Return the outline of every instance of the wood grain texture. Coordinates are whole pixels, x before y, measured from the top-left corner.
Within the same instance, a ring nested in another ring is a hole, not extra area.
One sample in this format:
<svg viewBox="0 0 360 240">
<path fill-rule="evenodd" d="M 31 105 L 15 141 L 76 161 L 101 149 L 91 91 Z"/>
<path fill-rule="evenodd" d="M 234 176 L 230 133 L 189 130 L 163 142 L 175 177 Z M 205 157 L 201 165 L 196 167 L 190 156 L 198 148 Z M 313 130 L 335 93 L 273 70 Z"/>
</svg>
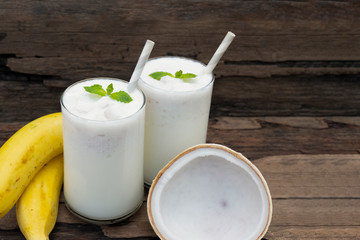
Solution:
<svg viewBox="0 0 360 240">
<path fill-rule="evenodd" d="M 338 239 L 347 240 L 352 240 L 356 239 L 356 240 L 360 239 L 360 234 L 359 227 L 335 226 L 327 227 L 329 226 L 316 226 L 294 227 L 290 226 L 288 227 L 281 226 L 277 227 L 272 227 L 268 232 L 265 239 L 293 240 L 291 239 L 304 240 L 340 240 Z"/>
<path fill-rule="evenodd" d="M 360 117 L 252 117 L 248 118 L 242 117 L 220 117 L 210 119 L 207 142 L 223 144 L 241 153 L 251 160 L 264 157 L 276 155 L 299 154 L 358 154 L 360 150 Z M 0 146 L 19 129 L 28 122 L 0 122 Z"/>
<path fill-rule="evenodd" d="M 321 77 L 313 76 L 293 76 L 291 77 L 277 77 L 261 79 L 232 77 L 216 79 L 214 85 L 213 98 L 211 110 L 212 116 L 263 116 L 342 116 L 347 115 L 356 116 L 360 115 L 358 104 L 360 85 L 358 76 L 325 76 Z"/>
<path fill-rule="evenodd" d="M 340 201 L 347 198 L 352 199 L 360 199 L 360 154 L 348 155 L 317 154 L 319 155 L 291 155 L 266 157 L 252 161 L 259 169 L 269 184 L 271 192 L 272 198 L 282 200 L 291 199 L 310 200 L 314 199 L 335 200 Z M 358 219 L 360 221 L 360 214 Z"/>
<path fill-rule="evenodd" d="M 95 0 L 74 2 L 70 0 L 60 1 L 21 0 L 15 1 L 6 0 L 0 2 L 0 55 L 5 56 L 6 66 L 13 72 L 37 75 L 45 75 L 68 80 L 79 80 L 86 77 L 106 75 L 129 79 L 146 38 L 156 42 L 152 56 L 177 55 L 192 57 L 207 63 L 227 31 L 231 30 L 238 35 L 214 72 L 221 76 L 249 76 L 264 77 L 277 75 L 312 74 L 318 75 L 331 74 L 358 74 L 360 70 L 360 27 L 358 23 L 360 19 L 360 4 L 355 1 L 241 1 L 233 0 L 191 1 L 120 1 L 113 0 L 105 1 Z"/>
<path fill-rule="evenodd" d="M 215 80 L 211 106 L 210 117 L 216 121 L 225 117 L 273 116 L 360 116 L 360 82 L 357 76 L 298 76 L 296 77 L 252 78 L 240 77 L 220 77 Z M 33 119 L 52 112 L 60 111 L 60 97 L 65 88 L 70 85 L 73 81 L 55 80 L 47 79 L 45 76 L 43 80 L 2 80 L 0 77 L 0 88 L 5 90 L 0 93 L 0 122 L 13 121 L 29 121 Z M 15 111 L 20 107 L 23 111 Z"/>
<path fill-rule="evenodd" d="M 360 189 L 358 185 L 360 178 L 360 155 L 297 155 L 276 156 L 257 159 L 253 161 L 262 173 L 267 181 L 272 195 L 274 211 L 270 228 L 264 239 L 344 239 L 358 239 L 360 232 Z M 72 215 L 66 208 L 62 197 L 56 226 L 51 235 L 52 239 L 157 239 L 147 219 L 146 206 L 146 200 L 140 210 L 132 217 L 124 222 L 108 226 L 96 226 L 85 222 Z M 14 210 L 5 216 L 7 218 L 0 219 L 0 236 L 5 236 L 9 239 L 21 239 L 21 234 L 17 228 Z"/>
<path fill-rule="evenodd" d="M 210 119 L 207 141 L 213 143 L 219 143 L 230 147 L 240 152 L 251 160 L 262 157 L 277 155 L 294 154 L 337 154 L 341 153 L 354 154 L 358 154 L 360 147 L 360 122 L 358 117 L 254 117 L 248 118 L 242 117 L 221 117 Z"/>
</svg>

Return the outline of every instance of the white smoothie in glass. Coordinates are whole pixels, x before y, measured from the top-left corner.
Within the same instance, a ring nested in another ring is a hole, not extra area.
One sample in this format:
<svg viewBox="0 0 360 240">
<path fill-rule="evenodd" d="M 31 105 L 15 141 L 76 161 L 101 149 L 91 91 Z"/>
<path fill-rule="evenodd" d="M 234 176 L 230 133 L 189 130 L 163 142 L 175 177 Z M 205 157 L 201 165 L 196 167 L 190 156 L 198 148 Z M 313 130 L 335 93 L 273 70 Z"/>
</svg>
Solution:
<svg viewBox="0 0 360 240">
<path fill-rule="evenodd" d="M 149 60 L 146 64 L 139 81 L 138 85 L 144 93 L 147 99 L 146 108 L 145 133 L 144 172 L 144 178 L 145 184 L 150 185 L 157 174 L 172 158 L 186 149 L 194 145 L 206 142 L 207 131 L 212 91 L 214 79 L 213 74 L 201 74 L 205 66 L 203 63 L 188 58 L 178 57 L 157 57 Z M 183 74 L 190 73 L 197 76 L 195 77 L 182 79 L 175 76 L 181 69 Z M 166 72 L 172 74 L 163 76 L 158 80 L 148 75 L 155 72 Z"/>
<path fill-rule="evenodd" d="M 109 85 L 112 84 L 114 93 L 126 90 L 128 82 L 111 78 L 93 78 L 78 82 L 67 88 L 61 99 L 63 119 L 64 161 L 64 192 L 67 208 L 76 215 L 88 221 L 101 224 L 117 222 L 126 218 L 133 214 L 142 204 L 144 195 L 143 164 L 144 132 L 145 106 L 145 98 L 141 90 L 136 89 L 129 94 L 133 101 L 126 103 L 112 99 L 109 94 L 102 96 L 85 91 L 84 87 L 92 86 L 97 83 L 106 91 Z"/>
</svg>

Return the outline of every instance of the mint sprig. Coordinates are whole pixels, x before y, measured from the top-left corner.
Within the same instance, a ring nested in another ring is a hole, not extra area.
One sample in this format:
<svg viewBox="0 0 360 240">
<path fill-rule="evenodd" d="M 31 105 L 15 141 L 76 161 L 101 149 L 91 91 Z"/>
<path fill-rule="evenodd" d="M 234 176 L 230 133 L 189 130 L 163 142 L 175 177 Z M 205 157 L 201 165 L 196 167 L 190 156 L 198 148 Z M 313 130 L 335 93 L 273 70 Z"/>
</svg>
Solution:
<svg viewBox="0 0 360 240">
<path fill-rule="evenodd" d="M 95 84 L 91 86 L 85 86 L 84 88 L 87 92 L 101 96 L 101 97 L 108 96 L 112 99 L 118 101 L 118 102 L 127 103 L 131 102 L 133 100 L 129 94 L 124 91 L 113 92 L 114 90 L 113 84 L 112 83 L 107 86 L 106 90 L 103 89 L 101 85 L 97 84 Z"/>
<path fill-rule="evenodd" d="M 176 72 L 175 75 L 172 74 L 168 72 L 164 72 L 162 71 L 156 72 L 149 74 L 149 76 L 157 80 L 161 80 L 161 78 L 165 76 L 169 76 L 174 78 L 185 79 L 195 78 L 198 75 L 191 73 L 184 73 L 182 72 L 184 71 L 180 70 Z"/>
</svg>

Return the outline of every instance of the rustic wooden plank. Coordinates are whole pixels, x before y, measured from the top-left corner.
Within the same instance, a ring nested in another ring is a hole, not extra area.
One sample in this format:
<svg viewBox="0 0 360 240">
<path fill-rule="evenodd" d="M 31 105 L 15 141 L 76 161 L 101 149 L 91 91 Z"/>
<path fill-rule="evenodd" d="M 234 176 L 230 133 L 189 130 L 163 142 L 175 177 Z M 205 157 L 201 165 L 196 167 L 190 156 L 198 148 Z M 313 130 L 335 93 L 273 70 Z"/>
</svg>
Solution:
<svg viewBox="0 0 360 240">
<path fill-rule="evenodd" d="M 225 65 L 220 68 L 215 70 L 216 74 L 223 76 L 228 76 L 230 72 L 232 76 L 245 76 L 261 78 L 281 76 L 298 75 L 342 75 L 359 74 L 359 62 L 355 61 L 347 62 L 338 61 L 328 61 L 324 63 L 320 61 L 298 61 L 271 63 L 263 63 L 259 62 L 251 63 L 236 61 L 238 62 L 225 61 L 224 63 Z M 285 66 L 287 65 L 295 65 L 293 66 Z"/>
<path fill-rule="evenodd" d="M 7 140 L 17 131 L 23 126 L 28 122 L 4 122 L 6 123 L 0 122 L 0 146 Z"/>
<path fill-rule="evenodd" d="M 211 118 L 226 117 L 274 116 L 360 116 L 360 83 L 357 76 L 348 75 L 350 76 L 324 76 L 318 77 L 310 76 L 282 77 L 259 79 L 239 77 L 220 77 L 215 80 L 210 114 Z M 35 80 L 3 81 L 0 80 L 0 87 L 5 90 L 0 92 L 0 122 L 11 121 L 28 121 L 37 117 L 56 111 L 60 111 L 60 97 L 65 88 L 70 85 L 73 81 L 67 81 L 47 79 L 43 81 Z M 15 111 L 15 109 L 21 109 L 21 111 Z"/>
<path fill-rule="evenodd" d="M 360 150 L 360 117 L 252 117 L 248 118 L 242 117 L 216 117 L 210 119 L 207 141 L 226 145 L 242 153 L 251 160 L 258 158 L 276 155 L 296 154 L 300 153 L 313 154 L 357 154 Z M 2 122 L 0 119 L 0 146 L 27 122 Z M 40 112 L 36 112 L 39 116 L 44 115 Z"/>
<path fill-rule="evenodd" d="M 262 79 L 232 77 L 216 79 L 214 86 L 211 111 L 212 116 L 298 116 L 342 116 L 347 115 L 358 116 L 360 112 L 356 104 L 360 96 L 360 83 L 357 76 L 327 76 L 323 77 L 305 76 L 294 76 L 290 77 L 281 77 Z"/>
<path fill-rule="evenodd" d="M 355 226 L 360 227 L 360 198 L 354 199 L 273 199 L 274 211 L 272 222 L 272 226 L 345 226 Z"/>
<path fill-rule="evenodd" d="M 272 221 L 269 230 L 264 239 L 346 239 L 359 237 L 360 221 L 360 199 L 274 199 L 274 212 Z M 152 231 L 148 236 L 136 237 L 140 233 L 144 233 L 140 226 L 134 224 L 133 227 L 128 227 L 127 223 L 101 227 L 96 225 L 79 223 L 64 223 L 58 222 L 55 227 L 51 235 L 51 239 L 157 239 Z M 18 229 L 12 229 L 14 230 L 0 231 L 0 237 L 8 237 L 5 239 L 24 239 Z"/>
<path fill-rule="evenodd" d="M 104 236 L 99 226 L 91 224 L 70 224 L 72 225 L 67 224 L 63 224 L 59 223 L 61 224 L 57 224 L 52 232 L 49 237 L 49 239 L 60 240 L 76 239 L 77 240 L 109 240 L 112 238 L 106 238 L 108 237 Z M 145 238 L 142 240 L 151 240 L 151 238 Z M 126 240 L 123 238 L 118 238 L 118 240 Z M 129 239 L 137 240 L 137 238 L 131 238 Z"/>
<path fill-rule="evenodd" d="M 228 130 L 239 130 L 262 129 L 262 122 L 270 123 L 280 125 L 285 125 L 291 127 L 305 128 L 324 129 L 329 128 L 329 125 L 325 122 L 325 118 L 315 117 L 256 117 L 258 118 L 252 117 L 216 117 L 211 119 L 211 129 Z M 353 124 L 360 123 L 359 118 L 355 117 L 349 117 L 352 121 L 349 120 L 349 123 Z"/>
<path fill-rule="evenodd" d="M 274 209 L 273 218 L 268 234 L 264 237 L 267 239 L 277 239 L 280 237 L 292 237 L 295 239 L 305 239 L 306 237 L 321 238 L 325 239 L 333 231 L 339 228 L 344 229 L 333 236 L 333 238 L 340 235 L 345 229 L 351 229 L 343 236 L 356 236 L 359 232 L 360 222 L 359 211 L 360 199 L 273 199 Z M 146 209 L 142 207 L 137 214 L 126 222 L 107 226 L 97 226 L 86 223 L 75 217 L 69 222 L 63 222 L 60 216 L 52 234 L 53 239 L 64 239 L 60 236 L 72 236 L 73 238 L 82 237 L 80 230 L 86 230 L 88 238 L 93 240 L 95 235 L 99 239 L 132 239 L 139 238 L 150 239 L 155 238 L 155 234 L 147 221 Z M 20 233 L 19 229 L 9 224 L 0 229 Z M 66 208 L 60 208 L 59 215 L 64 214 L 68 214 Z M 15 222 L 15 216 L 11 216 L 11 222 Z M 6 232 L 7 231 L 1 231 L 0 236 Z M 330 228 L 332 231 L 327 232 Z M 307 234 L 303 233 L 307 230 Z"/>
<path fill-rule="evenodd" d="M 306 236 L 316 238 L 314 237 L 324 238 L 331 233 L 325 231 L 329 230 L 331 225 L 333 230 L 337 229 L 341 226 L 342 229 L 349 228 L 353 230 L 345 236 L 350 237 L 359 234 L 360 220 L 360 199 L 288 199 L 273 199 L 274 209 L 274 213 L 269 232 L 265 237 L 267 239 L 278 239 L 278 237 L 287 237 L 291 236 L 295 239 L 305 239 Z M 128 221 L 123 224 L 117 224 L 109 226 L 102 226 L 102 231 L 106 237 L 119 239 L 137 237 L 156 237 L 147 220 L 146 209 L 143 207 L 137 214 Z M 303 235 L 299 234 L 306 230 L 308 230 L 307 234 Z M 338 231 L 338 235 L 332 237 L 341 236 Z"/>
<path fill-rule="evenodd" d="M 45 87 L 41 82 L 15 81 L 0 81 L 0 88 L 5 90 L 0 93 L 0 122 L 8 121 L 9 122 L 27 122 L 44 115 L 51 113 L 60 111 L 60 97 L 64 89 L 60 89 L 49 87 Z"/>
<path fill-rule="evenodd" d="M 315 226 L 317 227 L 309 226 L 302 227 L 282 226 L 277 227 L 275 226 L 270 228 L 268 232 L 265 236 L 265 239 L 272 239 L 291 240 L 295 239 L 300 240 L 318 240 L 322 239 L 331 240 L 338 240 L 340 239 L 345 240 L 349 240 L 360 239 L 360 228 L 357 226 L 353 227 L 341 226 L 330 226 L 332 227 L 324 226 Z"/>
<path fill-rule="evenodd" d="M 136 214 L 129 219 L 123 222 L 111 225 L 99 226 L 87 223 L 71 214 L 65 207 L 64 203 L 60 203 L 58 216 L 56 225 L 50 236 L 50 239 L 69 239 L 69 237 L 73 239 L 157 239 L 155 234 L 151 227 L 147 218 L 146 207 L 145 203 Z M 14 207 L 6 216 L 0 219 L 0 238 L 5 237 L 8 239 L 24 239 L 17 225 L 15 209 Z"/>
<path fill-rule="evenodd" d="M 10 59 L 8 61 L 8 65 L 12 71 L 30 74 L 48 75 L 63 79 L 74 81 L 78 81 L 84 79 L 94 77 L 100 77 L 102 76 L 119 78 L 125 80 L 129 80 L 137 62 L 125 62 L 120 59 L 117 59 L 117 57 L 102 59 L 96 57 L 90 58 L 84 58 L 48 57 L 45 58 L 32 58 Z M 140 55 L 141 49 L 138 50 L 138 55 Z M 144 42 L 138 45 L 143 46 Z"/>
<path fill-rule="evenodd" d="M 327 226 L 305 227 L 281 226 L 277 227 L 272 226 L 263 239 L 272 240 L 272 239 L 291 240 L 295 239 L 298 240 L 313 240 L 324 239 L 328 240 L 349 239 L 349 240 L 360 239 L 360 232 L 359 227 L 334 226 L 328 227 Z M 62 224 L 57 224 L 54 230 L 50 235 L 51 239 L 56 239 L 60 240 L 64 239 L 79 239 L 88 240 L 111 239 L 100 235 L 100 238 L 96 229 L 96 227 L 82 226 L 70 226 Z M 18 231 L 7 231 L 5 232 L 1 232 L 0 237 L 7 240 L 15 240 L 24 239 Z M 159 239 L 156 237 L 147 237 L 143 238 L 136 238 L 136 240 L 152 240 Z M 115 238 L 119 240 L 121 238 Z"/>
<path fill-rule="evenodd" d="M 280 237 L 298 239 L 314 238 L 315 239 L 324 239 L 338 229 L 343 229 L 332 235 L 333 240 L 340 236 L 351 237 L 359 235 L 360 221 L 359 213 L 360 199 L 273 199 L 274 208 L 273 219 L 265 239 L 279 239 Z M 52 239 L 68 239 L 69 237 L 77 239 L 83 237 L 82 239 L 157 239 L 147 220 L 145 208 L 142 208 L 136 215 L 126 222 L 107 226 L 98 226 L 86 223 L 75 217 L 71 222 L 62 222 L 60 216 L 52 234 Z M 21 234 L 17 227 L 13 226 L 9 227 L 10 223 L 5 227 L 1 228 L 0 236 L 4 236 L 8 233 L 15 235 L 20 239 Z M 67 211 L 65 208 L 60 208 L 60 215 Z M 11 221 L 15 221 L 14 215 Z M 148 227 L 144 226 L 145 222 Z"/>
<path fill-rule="evenodd" d="M 210 120 L 207 142 L 224 144 L 242 153 L 251 160 L 263 157 L 276 155 L 297 154 L 301 153 L 310 154 L 357 154 L 360 149 L 359 135 L 360 133 L 360 119 L 357 117 L 328 117 L 317 118 L 307 117 L 256 117 L 252 118 L 234 117 L 231 118 L 225 117 L 215 117 Z"/>
<path fill-rule="evenodd" d="M 170 2 L 163 0 L 154 2 L 144 1 L 122 1 L 110 0 L 105 2 L 97 0 L 75 2 L 68 0 L 60 2 L 31 0 L 11 1 L 7 0 L 0 3 L 0 54 L 8 55 L 7 65 L 13 72 L 50 75 L 64 79 L 77 80 L 90 75 L 108 74 L 128 78 L 146 39 L 153 39 L 156 43 L 152 56 L 177 55 L 192 57 L 207 63 L 228 29 L 238 35 L 215 71 L 218 75 L 229 76 L 236 75 L 261 77 L 275 75 L 314 74 L 358 74 L 360 70 L 360 27 L 358 23 L 360 19 L 360 6 L 358 2 L 330 1 L 270 1 L 238 1 L 234 0 L 218 1 L 176 1 Z"/>
<path fill-rule="evenodd" d="M 126 80 L 130 79 L 132 73 L 135 67 L 135 63 L 136 59 L 130 62 L 125 61 L 122 56 L 98 57 L 77 57 L 25 57 L 17 58 L 9 57 L 7 61 L 7 66 L 11 72 L 51 76 L 61 79 L 69 79 L 73 81 L 96 76 L 104 76 L 120 78 Z M 358 75 L 360 72 L 360 61 L 332 60 L 325 61 L 325 64 L 320 61 L 303 60 L 296 61 L 296 60 L 274 63 L 270 63 L 257 61 L 249 63 L 246 61 L 235 61 L 224 59 L 219 62 L 214 72 L 218 76 L 238 76 L 262 78 L 281 76 L 306 75 Z M 152 53 L 152 57 L 164 56 L 169 55 L 183 56 L 195 59 L 207 64 L 211 56 L 207 58 L 201 59 L 190 54 L 183 54 L 176 52 L 174 53 L 162 53 L 158 54 Z M 136 49 L 133 54 L 138 57 L 142 49 Z M 143 46 L 143 41 L 136 46 Z M 354 41 L 360 41 L 360 37 Z M 174 39 L 168 41 L 177 41 Z"/>
<path fill-rule="evenodd" d="M 146 201 L 141 208 L 137 213 L 124 223 L 117 224 L 113 225 L 101 226 L 102 232 L 103 230 L 104 235 L 110 238 L 127 238 L 150 237 L 157 237 L 149 222 L 146 210 Z"/>
<path fill-rule="evenodd" d="M 330 199 L 355 198 L 360 199 L 360 154 L 350 155 L 323 155 L 296 155 L 274 156 L 257 159 L 253 161 L 262 173 L 267 181 L 273 198 L 278 199 L 294 199 L 298 198 L 305 199 L 319 198 Z"/>
<path fill-rule="evenodd" d="M 328 237 L 332 239 L 340 238 L 349 239 L 359 236 L 360 222 L 360 188 L 358 187 L 360 167 L 360 155 L 290 155 L 288 156 L 275 156 L 254 160 L 255 165 L 261 170 L 268 183 L 272 193 L 274 209 L 272 223 L 265 239 L 324 239 Z M 148 222 L 145 203 L 135 215 L 124 222 L 108 226 L 98 226 L 87 223 L 70 214 L 65 207 L 61 196 L 58 220 L 54 230 L 51 235 L 51 239 L 157 239 Z M 9 239 L 23 239 L 19 230 L 16 225 L 14 210 L 4 218 L 0 219 L 0 236 Z M 328 189 L 333 186 L 333 190 Z"/>
<path fill-rule="evenodd" d="M 156 236 L 148 220 L 146 209 L 146 200 L 144 202 L 140 209 L 133 216 L 126 220 L 122 222 L 111 225 L 106 225 L 100 226 L 101 230 L 105 236 L 112 238 L 129 238 L 152 237 Z M 59 207 L 59 212 L 57 220 L 57 223 L 84 225 L 89 224 L 70 213 L 67 209 L 64 203 L 61 200 Z M 8 226 L 4 226 L 4 228 L 12 229 L 13 225 Z M 147 194 L 144 196 L 147 197 Z"/>
</svg>

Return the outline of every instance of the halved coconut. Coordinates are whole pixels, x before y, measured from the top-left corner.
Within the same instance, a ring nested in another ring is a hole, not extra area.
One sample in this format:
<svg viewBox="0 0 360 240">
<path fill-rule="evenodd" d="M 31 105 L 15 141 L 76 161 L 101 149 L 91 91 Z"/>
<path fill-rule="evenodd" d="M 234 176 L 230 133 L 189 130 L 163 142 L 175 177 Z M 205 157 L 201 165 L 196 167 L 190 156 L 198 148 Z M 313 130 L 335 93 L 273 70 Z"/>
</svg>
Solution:
<svg viewBox="0 0 360 240">
<path fill-rule="evenodd" d="M 265 180 L 259 170 L 247 159 L 242 155 L 224 146 L 215 144 L 202 144 L 190 148 L 177 156 L 159 172 L 150 189 L 148 197 L 147 209 L 150 222 L 155 232 L 161 239 L 174 240 L 195 240 L 228 239 L 234 240 L 259 239 L 264 236 L 270 224 L 272 213 L 272 203 L 269 189 Z"/>
</svg>

